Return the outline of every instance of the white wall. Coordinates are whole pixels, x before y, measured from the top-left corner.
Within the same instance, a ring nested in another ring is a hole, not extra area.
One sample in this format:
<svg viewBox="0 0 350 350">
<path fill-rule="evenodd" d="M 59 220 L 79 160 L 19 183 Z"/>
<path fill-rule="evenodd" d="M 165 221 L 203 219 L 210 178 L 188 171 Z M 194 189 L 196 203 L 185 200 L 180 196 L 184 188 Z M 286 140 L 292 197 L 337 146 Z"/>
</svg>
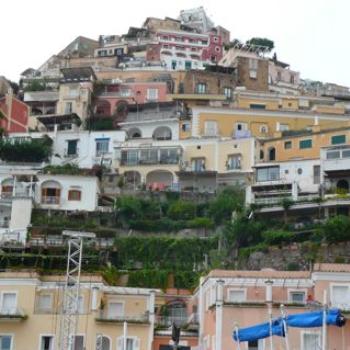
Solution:
<svg viewBox="0 0 350 350">
<path fill-rule="evenodd" d="M 97 209 L 99 188 L 97 177 L 88 176 L 58 175 L 38 175 L 39 180 L 36 187 L 35 196 L 35 202 L 43 209 L 71 210 L 84 211 L 94 211 Z M 47 181 L 55 181 L 59 183 L 61 187 L 60 200 L 59 205 L 51 204 L 41 204 L 41 194 L 42 184 Z M 81 190 L 81 201 L 72 201 L 68 200 L 68 194 L 69 190 Z"/>
<path fill-rule="evenodd" d="M 32 199 L 30 198 L 15 198 L 12 200 L 11 217 L 10 224 L 9 228 L 12 230 L 21 229 L 27 228 L 30 224 L 31 223 L 32 203 Z"/>
</svg>

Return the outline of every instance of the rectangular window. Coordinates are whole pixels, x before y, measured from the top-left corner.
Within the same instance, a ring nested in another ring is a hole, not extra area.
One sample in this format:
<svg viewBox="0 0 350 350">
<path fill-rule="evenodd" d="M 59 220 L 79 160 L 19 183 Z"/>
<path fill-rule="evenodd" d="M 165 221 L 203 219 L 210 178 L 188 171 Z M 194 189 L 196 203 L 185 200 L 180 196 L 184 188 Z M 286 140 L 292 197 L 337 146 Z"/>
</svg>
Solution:
<svg viewBox="0 0 350 350">
<path fill-rule="evenodd" d="M 339 159 L 340 157 L 340 151 L 328 151 L 326 154 L 326 158 L 329 159 Z"/>
<path fill-rule="evenodd" d="M 69 190 L 68 195 L 68 200 L 71 201 L 81 201 L 81 191 L 79 190 Z"/>
<path fill-rule="evenodd" d="M 301 291 L 292 291 L 294 292 L 290 292 L 290 302 L 294 303 L 298 303 L 301 304 L 305 303 L 306 297 L 305 292 Z"/>
<path fill-rule="evenodd" d="M 225 87 L 224 90 L 224 95 L 225 95 L 227 99 L 231 99 L 232 97 L 232 88 L 229 87 Z"/>
<path fill-rule="evenodd" d="M 227 161 L 227 170 L 241 169 L 241 156 L 239 155 L 229 155 Z"/>
<path fill-rule="evenodd" d="M 337 286 L 332 286 L 331 295 L 331 301 L 332 307 L 336 307 L 342 309 L 349 309 L 350 305 L 350 286 L 344 285 L 339 285 Z"/>
<path fill-rule="evenodd" d="M 205 83 L 198 83 L 196 86 L 196 93 L 201 94 L 205 94 L 207 91 L 207 87 Z"/>
<path fill-rule="evenodd" d="M 228 293 L 228 301 L 231 302 L 242 302 L 246 301 L 246 295 L 245 290 L 229 290 Z"/>
<path fill-rule="evenodd" d="M 123 303 L 117 302 L 111 302 L 109 303 L 108 304 L 108 311 L 107 315 L 109 319 L 117 319 L 123 316 L 124 316 L 124 307 Z"/>
<path fill-rule="evenodd" d="M 266 105 L 262 104 L 250 104 L 250 109 L 261 109 L 265 110 L 266 109 Z"/>
<path fill-rule="evenodd" d="M 343 150 L 342 153 L 342 158 L 350 158 L 350 150 Z"/>
<path fill-rule="evenodd" d="M 77 148 L 78 140 L 67 140 L 67 155 L 70 156 L 75 156 L 77 153 Z"/>
<path fill-rule="evenodd" d="M 6 292 L 2 294 L 2 301 L 1 310 L 1 314 L 10 315 L 16 314 L 17 308 L 17 297 L 16 293 L 8 293 Z"/>
<path fill-rule="evenodd" d="M 50 294 L 42 294 L 38 296 L 38 301 L 37 305 L 40 312 L 48 312 L 52 311 L 52 302 L 53 296 Z"/>
<path fill-rule="evenodd" d="M 40 343 L 40 350 L 53 350 L 54 348 L 54 340 L 53 336 L 41 336 Z"/>
<path fill-rule="evenodd" d="M 263 339 L 259 339 L 261 340 L 248 341 L 248 350 L 263 350 L 264 348 L 264 341 Z"/>
<path fill-rule="evenodd" d="M 215 121 L 205 121 L 205 131 L 204 129 L 205 136 L 217 136 L 217 122 Z"/>
<path fill-rule="evenodd" d="M 147 90 L 147 100 L 150 101 L 157 101 L 158 99 L 158 89 L 152 88 L 148 89 Z"/>
<path fill-rule="evenodd" d="M 253 58 L 249 58 L 249 69 L 252 70 L 257 70 L 258 68 L 258 59 Z"/>
<path fill-rule="evenodd" d="M 11 350 L 12 348 L 12 336 L 8 335 L 0 335 L 0 350 Z"/>
<path fill-rule="evenodd" d="M 308 350 L 321 349 L 321 338 L 319 333 L 315 333 L 307 332 L 303 334 L 302 343 L 302 350 Z"/>
<path fill-rule="evenodd" d="M 189 132 L 191 129 L 191 124 L 189 123 L 183 123 L 181 127 L 183 132 Z"/>
<path fill-rule="evenodd" d="M 320 184 L 320 167 L 319 165 L 315 165 L 314 167 L 313 165 L 313 183 L 316 184 Z"/>
<path fill-rule="evenodd" d="M 312 148 L 312 139 L 308 139 L 304 140 L 300 140 L 299 143 L 299 148 L 301 149 L 305 149 Z"/>
<path fill-rule="evenodd" d="M 288 131 L 289 129 L 289 125 L 287 124 L 281 124 L 279 125 L 279 129 L 282 133 L 284 131 Z"/>
<path fill-rule="evenodd" d="M 72 109 L 73 105 L 72 102 L 66 102 L 65 107 L 65 114 L 71 114 L 73 109 L 73 107 Z"/>
<path fill-rule="evenodd" d="M 280 168 L 278 167 L 271 167 L 267 168 L 258 168 L 256 171 L 256 181 L 258 182 L 271 181 L 275 181 L 280 179 Z"/>
<path fill-rule="evenodd" d="M 336 135 L 331 137 L 331 144 L 333 145 L 346 143 L 346 135 Z"/>
<path fill-rule="evenodd" d="M 193 171 L 198 172 L 205 171 L 205 159 L 203 158 L 193 158 L 191 161 L 192 169 Z"/>
<path fill-rule="evenodd" d="M 83 296 L 79 296 L 78 299 L 78 314 L 84 314 L 85 312 L 84 298 Z"/>
<path fill-rule="evenodd" d="M 248 128 L 248 124 L 246 123 L 236 123 L 236 131 L 246 131 Z"/>
<path fill-rule="evenodd" d="M 109 143 L 110 139 L 96 139 L 96 156 L 100 156 L 104 154 L 109 152 Z"/>
<path fill-rule="evenodd" d="M 78 335 L 76 337 L 75 335 L 74 348 L 73 350 L 84 350 L 84 336 Z"/>
<path fill-rule="evenodd" d="M 185 70 L 191 70 L 192 66 L 192 62 L 190 61 L 185 61 Z"/>
<path fill-rule="evenodd" d="M 284 148 L 287 149 L 291 149 L 292 147 L 292 141 L 287 141 L 285 142 L 284 143 Z"/>
</svg>

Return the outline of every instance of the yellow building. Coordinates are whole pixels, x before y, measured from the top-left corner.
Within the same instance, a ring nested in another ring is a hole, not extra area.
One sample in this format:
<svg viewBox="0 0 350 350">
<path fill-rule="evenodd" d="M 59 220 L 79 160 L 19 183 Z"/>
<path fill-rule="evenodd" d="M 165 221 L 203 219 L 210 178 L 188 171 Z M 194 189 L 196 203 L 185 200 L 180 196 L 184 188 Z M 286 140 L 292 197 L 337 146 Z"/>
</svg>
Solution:
<svg viewBox="0 0 350 350">
<path fill-rule="evenodd" d="M 116 349 L 123 350 L 123 323 L 127 321 L 127 348 L 131 350 L 151 350 L 153 338 L 155 294 L 160 291 L 152 291 L 148 289 L 117 287 L 108 286 L 99 275 L 81 276 L 81 285 L 78 312 L 78 323 L 74 350 L 95 349 L 98 337 L 102 337 L 102 350 L 109 350 Z M 37 273 L 21 272 L 2 272 L 0 276 L 0 318 L 1 322 L 0 341 L 0 348 L 4 350 L 26 350 L 30 349 L 51 350 L 57 349 L 60 331 L 60 311 L 62 306 L 63 288 L 63 276 L 41 276 Z"/>
<path fill-rule="evenodd" d="M 120 148 L 120 157 L 115 165 L 124 176 L 127 184 L 132 187 L 137 188 L 143 185 L 150 189 L 165 189 L 170 188 L 184 190 L 194 189 L 201 191 L 214 192 L 221 185 L 231 185 L 244 182 L 247 174 L 251 173 L 254 162 L 254 153 L 255 143 L 253 138 L 235 139 L 222 139 L 214 137 L 208 138 L 161 141 L 150 141 L 139 139 L 130 140 Z"/>
</svg>

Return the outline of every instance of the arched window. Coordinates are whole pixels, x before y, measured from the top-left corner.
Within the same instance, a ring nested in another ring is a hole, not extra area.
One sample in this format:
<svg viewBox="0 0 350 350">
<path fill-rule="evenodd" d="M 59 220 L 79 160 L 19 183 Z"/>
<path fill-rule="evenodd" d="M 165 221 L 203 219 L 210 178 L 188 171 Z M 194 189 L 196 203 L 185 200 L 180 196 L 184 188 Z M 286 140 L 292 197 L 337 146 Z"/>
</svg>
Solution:
<svg viewBox="0 0 350 350">
<path fill-rule="evenodd" d="M 157 128 L 156 128 L 153 134 L 153 137 L 151 137 L 155 140 L 171 140 L 172 138 L 172 133 L 170 128 L 168 127 L 159 127 Z"/>
<path fill-rule="evenodd" d="M 269 161 L 274 161 L 276 158 L 276 151 L 274 147 L 271 147 L 268 152 Z"/>
<path fill-rule="evenodd" d="M 142 135 L 141 131 L 137 128 L 133 128 L 129 130 L 128 131 L 127 133 L 130 139 L 139 138 L 143 137 L 142 136 Z"/>
<path fill-rule="evenodd" d="M 44 204 L 56 204 L 56 205 L 60 204 L 61 188 L 61 186 L 59 182 L 50 180 L 49 181 L 45 181 L 41 186 L 41 203 Z"/>
<path fill-rule="evenodd" d="M 8 179 L 3 180 L 1 184 L 1 195 L 3 198 L 10 197 L 12 196 L 13 190 L 13 186 L 14 182 L 12 178 L 8 178 Z"/>
<path fill-rule="evenodd" d="M 342 179 L 337 182 L 337 191 L 343 192 L 344 193 L 348 193 L 349 191 L 349 182 L 346 180 Z"/>
<path fill-rule="evenodd" d="M 109 337 L 101 335 L 98 335 L 96 339 L 96 349 L 109 350 L 111 350 L 111 341 Z"/>
</svg>

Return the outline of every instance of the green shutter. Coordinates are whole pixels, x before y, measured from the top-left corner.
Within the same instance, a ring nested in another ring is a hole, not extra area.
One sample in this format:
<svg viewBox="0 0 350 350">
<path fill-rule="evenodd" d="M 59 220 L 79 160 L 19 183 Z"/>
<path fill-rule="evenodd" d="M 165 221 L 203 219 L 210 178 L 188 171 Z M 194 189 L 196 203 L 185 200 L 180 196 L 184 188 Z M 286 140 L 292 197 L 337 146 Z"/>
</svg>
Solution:
<svg viewBox="0 0 350 350">
<path fill-rule="evenodd" d="M 312 139 L 308 139 L 306 140 L 301 140 L 299 143 L 299 148 L 301 149 L 312 148 Z"/>
<path fill-rule="evenodd" d="M 346 142 L 346 136 L 344 135 L 336 135 L 331 137 L 331 144 L 334 145 L 338 144 L 342 144 Z"/>
</svg>

